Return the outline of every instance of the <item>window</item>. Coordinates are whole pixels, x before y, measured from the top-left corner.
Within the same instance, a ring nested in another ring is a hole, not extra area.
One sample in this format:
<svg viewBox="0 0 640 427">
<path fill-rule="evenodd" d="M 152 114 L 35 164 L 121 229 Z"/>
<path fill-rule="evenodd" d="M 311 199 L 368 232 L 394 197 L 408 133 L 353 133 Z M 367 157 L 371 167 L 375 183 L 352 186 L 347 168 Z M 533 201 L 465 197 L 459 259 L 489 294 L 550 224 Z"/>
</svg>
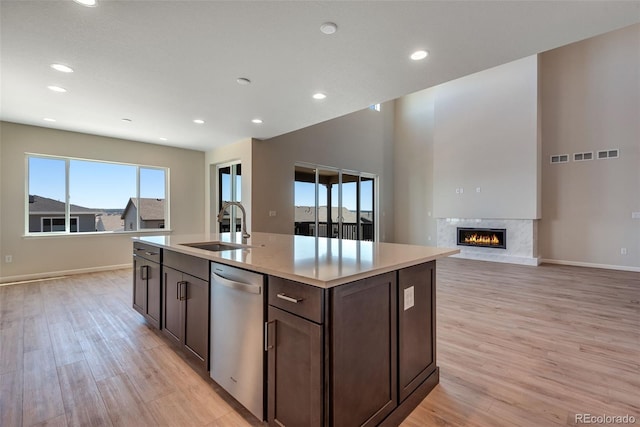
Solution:
<svg viewBox="0 0 640 427">
<path fill-rule="evenodd" d="M 301 235 L 341 238 L 355 240 L 375 240 L 374 202 L 375 198 L 375 176 L 370 174 L 309 165 L 296 165 L 295 172 L 294 202 L 295 206 L 295 225 L 294 234 Z"/>
<path fill-rule="evenodd" d="M 26 230 L 27 234 L 46 233 L 66 234 L 71 233 L 135 231 L 145 229 L 163 229 L 168 222 L 167 190 L 168 186 L 168 169 L 156 167 L 39 155 L 27 154 L 28 187 L 27 191 Z"/>
</svg>

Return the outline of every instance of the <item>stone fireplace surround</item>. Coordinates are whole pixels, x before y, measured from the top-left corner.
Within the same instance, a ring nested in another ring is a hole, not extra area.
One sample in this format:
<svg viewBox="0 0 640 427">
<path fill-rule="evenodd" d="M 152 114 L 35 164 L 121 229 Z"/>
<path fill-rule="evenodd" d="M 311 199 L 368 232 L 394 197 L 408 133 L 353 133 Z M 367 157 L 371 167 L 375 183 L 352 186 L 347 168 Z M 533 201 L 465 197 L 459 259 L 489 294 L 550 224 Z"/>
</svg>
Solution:
<svg viewBox="0 0 640 427">
<path fill-rule="evenodd" d="M 537 245 L 537 220 L 509 219 L 480 219 L 458 218 L 437 218 L 437 247 L 444 247 L 457 248 L 461 250 L 460 254 L 453 256 L 462 258 L 538 266 L 540 262 Z M 507 236 L 506 249 L 502 249 L 482 247 L 474 247 L 457 245 L 457 227 L 482 228 L 503 228 L 507 230 Z"/>
</svg>

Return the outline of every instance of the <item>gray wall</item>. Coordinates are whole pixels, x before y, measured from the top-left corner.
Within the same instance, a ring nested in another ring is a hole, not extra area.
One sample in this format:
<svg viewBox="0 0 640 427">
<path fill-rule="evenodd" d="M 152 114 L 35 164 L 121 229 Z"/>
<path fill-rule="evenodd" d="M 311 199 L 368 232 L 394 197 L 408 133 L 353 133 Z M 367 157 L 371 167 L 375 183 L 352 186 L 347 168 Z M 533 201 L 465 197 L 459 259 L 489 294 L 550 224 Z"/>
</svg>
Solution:
<svg viewBox="0 0 640 427">
<path fill-rule="evenodd" d="M 394 102 L 382 104 L 380 113 L 367 109 L 264 141 L 253 141 L 252 146 L 252 229 L 257 231 L 292 234 L 294 229 L 294 168 L 296 162 L 304 162 L 369 173 L 377 175 L 379 188 L 380 241 L 393 241 L 393 146 Z M 276 217 L 269 217 L 269 211 L 276 211 Z"/>
<path fill-rule="evenodd" d="M 56 237 L 24 237 L 25 221 L 25 152 L 140 164 L 170 168 L 171 226 L 174 232 L 182 234 L 201 233 L 204 229 L 204 153 L 200 152 L 66 131 L 2 122 L 0 127 L 1 151 L 1 167 L 0 200 L 1 204 L 0 245 L 2 272 L 0 280 L 6 281 L 59 273 L 102 269 L 131 264 L 131 234 L 97 234 Z M 13 255 L 13 263 L 4 263 L 4 255 Z"/>
<path fill-rule="evenodd" d="M 632 211 L 640 212 L 640 24 L 540 54 L 541 70 L 541 81 L 543 160 L 542 175 L 543 185 L 543 213 L 539 228 L 540 251 L 543 258 L 574 262 L 640 267 L 640 220 L 631 218 Z M 551 155 L 601 150 L 617 147 L 620 151 L 619 159 L 597 160 L 551 165 L 548 160 Z M 627 248 L 627 255 L 621 255 L 621 248 Z"/>
</svg>

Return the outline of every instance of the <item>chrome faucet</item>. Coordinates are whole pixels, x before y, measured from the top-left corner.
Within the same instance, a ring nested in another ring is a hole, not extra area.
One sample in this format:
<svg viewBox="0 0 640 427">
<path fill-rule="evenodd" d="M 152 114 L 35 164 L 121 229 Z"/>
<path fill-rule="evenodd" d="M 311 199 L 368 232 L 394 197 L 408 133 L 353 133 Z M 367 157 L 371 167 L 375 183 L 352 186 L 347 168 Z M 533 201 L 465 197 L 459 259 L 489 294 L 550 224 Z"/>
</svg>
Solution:
<svg viewBox="0 0 640 427">
<path fill-rule="evenodd" d="M 224 214 L 227 208 L 231 206 L 235 206 L 239 207 L 242 213 L 242 243 L 247 245 L 247 240 L 251 235 L 247 232 L 246 217 L 246 212 L 244 206 L 239 202 L 225 202 L 222 206 L 220 211 L 217 217 L 218 223 L 223 221 Z M 231 229 L 231 223 L 230 225 L 230 231 Z"/>
</svg>

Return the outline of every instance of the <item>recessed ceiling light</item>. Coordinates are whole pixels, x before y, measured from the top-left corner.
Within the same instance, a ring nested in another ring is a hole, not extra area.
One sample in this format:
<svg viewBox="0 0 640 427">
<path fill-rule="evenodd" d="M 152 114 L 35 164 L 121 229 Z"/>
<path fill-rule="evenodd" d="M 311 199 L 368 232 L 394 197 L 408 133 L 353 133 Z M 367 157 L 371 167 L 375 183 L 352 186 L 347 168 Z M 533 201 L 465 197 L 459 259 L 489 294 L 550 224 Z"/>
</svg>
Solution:
<svg viewBox="0 0 640 427">
<path fill-rule="evenodd" d="M 240 85 L 248 85 L 251 83 L 250 79 L 242 77 L 240 77 L 236 79 L 236 82 Z"/>
<path fill-rule="evenodd" d="M 193 122 L 197 124 L 204 124 L 205 122 L 204 120 L 200 119 L 194 119 Z"/>
<path fill-rule="evenodd" d="M 55 64 L 51 64 L 51 68 L 52 68 L 58 71 L 66 73 L 73 73 L 74 71 L 72 68 L 63 64 L 53 63 Z"/>
<path fill-rule="evenodd" d="M 317 100 L 322 100 L 326 98 L 327 97 L 326 94 L 319 92 L 314 94 L 313 93 L 313 98 Z"/>
<path fill-rule="evenodd" d="M 329 35 L 333 34 L 337 31 L 337 27 L 338 28 L 336 24 L 332 22 L 324 22 L 320 27 L 321 32 L 327 35 Z"/>
<path fill-rule="evenodd" d="M 410 56 L 410 58 L 413 60 L 421 60 L 427 57 L 428 56 L 428 52 L 424 50 L 420 50 L 413 52 Z"/>
<path fill-rule="evenodd" d="M 167 141 L 168 139 L 165 137 L 159 137 L 159 140 L 163 141 Z"/>
<path fill-rule="evenodd" d="M 258 124 L 262 124 L 264 120 L 257 118 L 250 120 L 253 122 L 251 123 Z"/>
<path fill-rule="evenodd" d="M 56 120 L 52 118 L 45 118 L 42 120 L 49 122 L 56 122 Z"/>
<path fill-rule="evenodd" d="M 133 121 L 132 120 L 128 118 L 122 118 L 121 121 L 129 123 Z"/>
<path fill-rule="evenodd" d="M 97 0 L 74 0 L 75 2 L 84 6 L 90 7 L 94 7 L 97 6 Z"/>
<path fill-rule="evenodd" d="M 67 90 L 61 87 L 57 86 L 50 85 L 52 86 L 48 86 L 48 89 L 53 90 L 51 91 L 62 93 L 67 92 Z"/>
</svg>

